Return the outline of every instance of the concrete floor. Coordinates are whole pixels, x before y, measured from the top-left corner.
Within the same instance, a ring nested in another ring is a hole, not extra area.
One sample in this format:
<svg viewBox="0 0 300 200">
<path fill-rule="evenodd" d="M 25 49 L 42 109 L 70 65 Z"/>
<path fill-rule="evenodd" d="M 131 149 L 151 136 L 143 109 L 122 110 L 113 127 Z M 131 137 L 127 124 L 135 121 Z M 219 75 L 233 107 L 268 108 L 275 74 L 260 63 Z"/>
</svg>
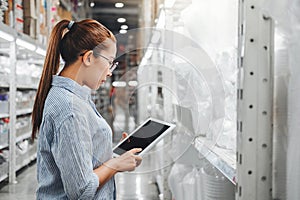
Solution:
<svg viewBox="0 0 300 200">
<path fill-rule="evenodd" d="M 35 193 L 37 187 L 36 174 L 36 164 L 32 165 L 21 170 L 21 171 L 17 177 L 17 182 L 19 183 L 13 184 L 7 184 L 0 188 L 0 200 L 32 200 L 36 198 Z"/>
<path fill-rule="evenodd" d="M 143 173 L 145 174 L 139 174 L 121 173 L 116 176 L 117 196 L 117 200 L 155 200 L 159 199 L 156 185 L 153 183 L 151 174 Z M 26 167 L 19 172 L 17 176 L 17 184 L 0 184 L 0 200 L 34 200 L 36 197 L 35 192 L 37 187 L 36 174 L 36 164 L 34 163 L 27 167 Z M 143 165 L 141 165 L 138 171 L 142 169 Z M 147 162 L 143 161 L 144 167 Z M 128 189 L 128 183 L 131 186 Z"/>
</svg>

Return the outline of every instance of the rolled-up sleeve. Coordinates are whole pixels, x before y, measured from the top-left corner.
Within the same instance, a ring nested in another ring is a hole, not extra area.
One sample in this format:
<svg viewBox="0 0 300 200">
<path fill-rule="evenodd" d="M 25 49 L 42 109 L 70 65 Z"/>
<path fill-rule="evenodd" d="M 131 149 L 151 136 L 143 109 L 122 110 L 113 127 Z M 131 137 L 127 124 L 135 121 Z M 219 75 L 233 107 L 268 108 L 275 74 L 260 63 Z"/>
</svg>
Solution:
<svg viewBox="0 0 300 200">
<path fill-rule="evenodd" d="M 97 189 L 99 185 L 99 180 L 97 175 L 93 172 L 92 157 L 93 154 L 92 149 L 92 141 L 91 137 L 90 132 L 86 125 L 86 119 L 83 117 L 71 115 L 65 119 L 57 129 L 54 138 L 51 150 L 57 166 L 59 169 L 64 189 L 69 199 L 93 199 L 96 193 Z"/>
</svg>

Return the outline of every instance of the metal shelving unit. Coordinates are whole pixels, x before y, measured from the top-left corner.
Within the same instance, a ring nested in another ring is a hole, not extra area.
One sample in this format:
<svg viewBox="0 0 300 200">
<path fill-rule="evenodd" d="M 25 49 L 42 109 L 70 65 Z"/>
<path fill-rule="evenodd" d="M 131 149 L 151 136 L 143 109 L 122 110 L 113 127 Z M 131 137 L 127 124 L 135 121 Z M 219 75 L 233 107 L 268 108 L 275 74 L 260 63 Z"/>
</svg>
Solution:
<svg viewBox="0 0 300 200">
<path fill-rule="evenodd" d="M 9 117 L 9 114 L 7 113 L 0 113 L 0 118 L 5 118 Z"/>
<path fill-rule="evenodd" d="M 218 147 L 215 142 L 204 137 L 196 137 L 193 144 L 199 153 L 199 157 L 204 158 L 208 161 L 236 186 L 236 199 L 242 200 L 263 199 L 272 199 L 272 118 L 273 84 L 273 32 L 274 30 L 272 18 L 264 15 L 262 9 L 262 0 L 249 1 L 247 0 L 239 0 L 239 16 L 238 31 L 238 67 L 239 75 L 237 86 L 237 115 L 237 129 L 236 133 L 237 139 L 237 147 L 236 151 Z M 172 30 L 172 23 L 176 23 L 170 19 L 167 24 Z M 171 14 L 166 15 L 170 18 Z"/>
<path fill-rule="evenodd" d="M 9 148 L 9 160 L 8 171 L 3 174 L 0 174 L 0 181 L 9 177 L 9 183 L 16 183 L 16 171 L 23 167 L 35 159 L 34 154 L 30 155 L 26 158 L 17 167 L 16 144 L 26 139 L 30 138 L 31 134 L 30 132 L 24 133 L 23 135 L 16 137 L 16 120 L 17 116 L 30 114 L 32 112 L 32 108 L 26 108 L 19 110 L 16 109 L 16 93 L 18 89 L 25 90 L 33 90 L 37 89 L 37 85 L 21 85 L 17 84 L 16 65 L 18 59 L 35 60 L 43 60 L 46 52 L 44 47 L 38 43 L 38 41 L 33 39 L 27 35 L 21 33 L 17 33 L 14 29 L 0 22 L 0 47 L 5 49 L 9 56 L 10 64 L 9 84 L 0 85 L 1 88 L 6 88 L 9 92 L 9 113 L 1 113 L 0 118 L 9 118 L 10 122 L 9 123 L 9 140 L 7 144 L 1 144 L 0 149 Z"/>
<path fill-rule="evenodd" d="M 16 139 L 16 143 L 17 143 L 25 139 L 27 139 L 31 137 L 31 132 L 28 132 L 24 134 L 17 137 Z"/>
<path fill-rule="evenodd" d="M 9 146 L 8 143 L 6 144 L 0 144 L 0 149 L 3 149 L 8 147 Z"/>
<path fill-rule="evenodd" d="M 16 113 L 17 116 L 22 115 L 24 115 L 32 113 L 32 108 L 24 108 L 26 109 L 17 110 Z"/>
</svg>

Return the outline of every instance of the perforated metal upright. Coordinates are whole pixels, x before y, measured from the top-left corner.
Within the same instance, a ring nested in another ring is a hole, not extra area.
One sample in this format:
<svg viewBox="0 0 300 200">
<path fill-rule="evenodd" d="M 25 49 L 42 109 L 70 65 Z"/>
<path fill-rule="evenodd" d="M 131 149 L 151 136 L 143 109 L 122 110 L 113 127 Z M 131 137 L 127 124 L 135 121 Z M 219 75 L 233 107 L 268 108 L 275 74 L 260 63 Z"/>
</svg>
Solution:
<svg viewBox="0 0 300 200">
<path fill-rule="evenodd" d="M 10 74 L 9 95 L 9 117 L 10 121 L 9 134 L 9 182 L 12 183 L 16 183 L 16 100 L 15 102 L 16 96 L 16 61 L 17 57 L 16 56 L 17 52 L 16 47 L 16 43 L 11 41 L 10 46 Z"/>
<path fill-rule="evenodd" d="M 264 0 L 239 0 L 239 57 L 238 61 L 239 71 L 238 92 L 237 151 L 237 171 L 236 200 L 258 200 L 272 199 L 272 122 L 273 88 L 273 42 L 274 28 L 272 19 L 264 15 L 261 8 Z"/>
</svg>

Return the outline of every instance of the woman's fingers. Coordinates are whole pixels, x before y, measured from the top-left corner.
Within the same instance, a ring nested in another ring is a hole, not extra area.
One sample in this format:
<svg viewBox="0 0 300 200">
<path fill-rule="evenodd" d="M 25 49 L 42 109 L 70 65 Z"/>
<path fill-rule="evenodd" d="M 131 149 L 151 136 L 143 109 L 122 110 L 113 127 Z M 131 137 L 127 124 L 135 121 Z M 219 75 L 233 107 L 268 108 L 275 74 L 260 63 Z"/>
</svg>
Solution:
<svg viewBox="0 0 300 200">
<path fill-rule="evenodd" d="M 136 163 L 136 167 L 137 167 L 141 164 L 142 160 L 143 159 L 139 156 L 137 156 L 135 157 Z"/>
<path fill-rule="evenodd" d="M 128 135 L 126 132 L 123 132 L 122 135 L 120 142 L 124 140 Z"/>
<path fill-rule="evenodd" d="M 135 154 L 142 151 L 142 148 L 134 148 L 128 151 L 130 152 L 134 154 Z"/>
<path fill-rule="evenodd" d="M 126 132 L 123 132 L 122 135 L 122 139 L 126 138 L 128 135 Z"/>
</svg>

